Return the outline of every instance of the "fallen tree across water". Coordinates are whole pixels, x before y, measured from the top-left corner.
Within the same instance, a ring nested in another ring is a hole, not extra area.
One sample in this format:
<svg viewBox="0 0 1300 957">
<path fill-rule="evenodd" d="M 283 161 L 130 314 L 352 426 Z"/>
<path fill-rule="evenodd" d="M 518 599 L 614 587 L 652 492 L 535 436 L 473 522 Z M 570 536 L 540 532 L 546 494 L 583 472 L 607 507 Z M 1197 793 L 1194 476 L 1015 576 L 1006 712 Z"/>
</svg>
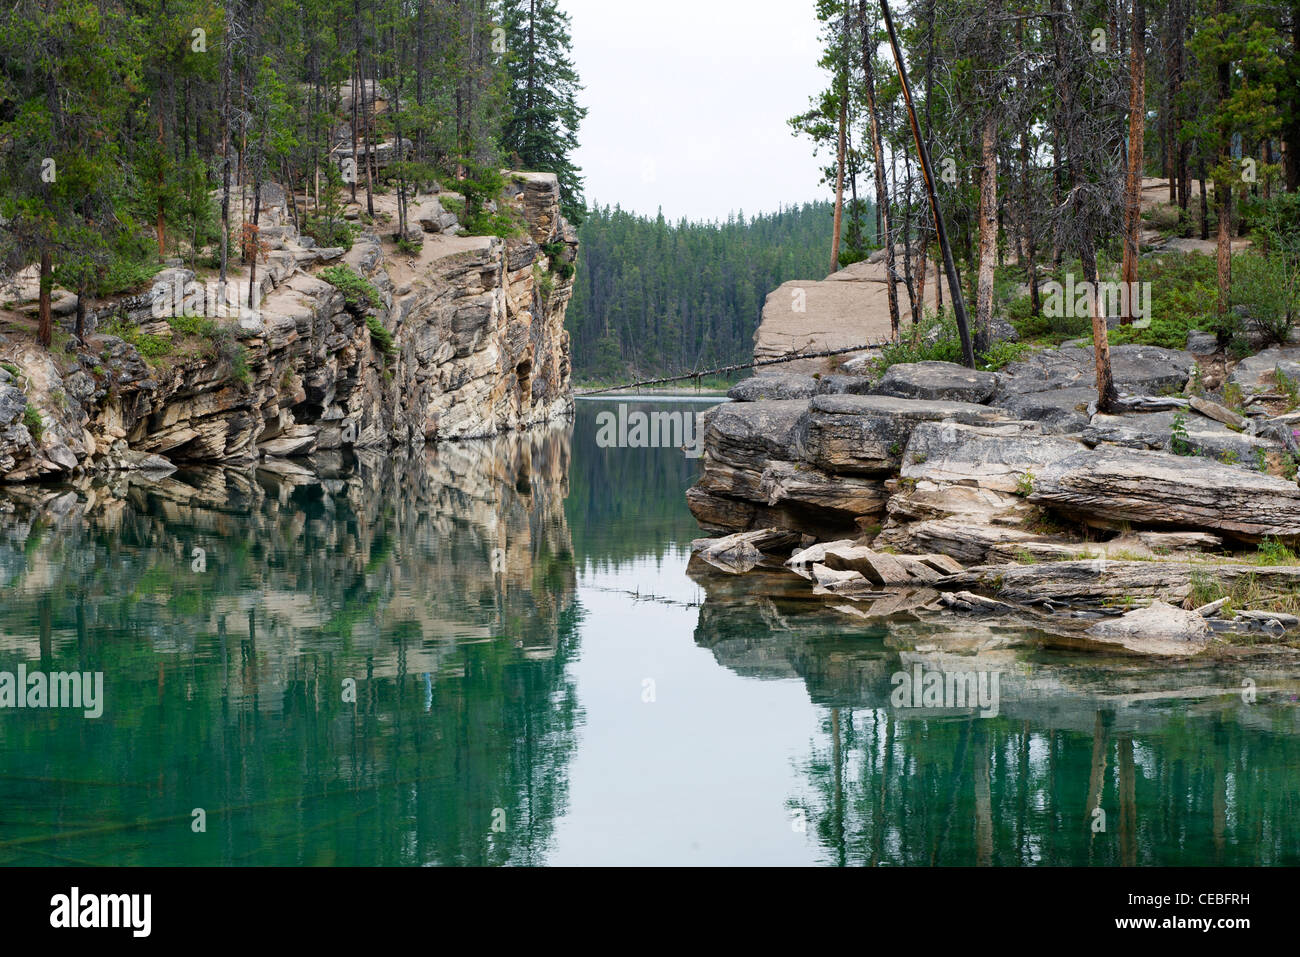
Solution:
<svg viewBox="0 0 1300 957">
<path fill-rule="evenodd" d="M 679 375 L 638 381 L 597 389 L 575 392 L 576 397 L 584 397 L 652 385 L 657 385 L 682 381 L 697 380 L 706 376 L 717 375 L 805 359 L 824 358 L 883 347 L 888 342 L 879 342 L 813 352 L 792 353 L 779 357 L 697 371 Z"/>
</svg>

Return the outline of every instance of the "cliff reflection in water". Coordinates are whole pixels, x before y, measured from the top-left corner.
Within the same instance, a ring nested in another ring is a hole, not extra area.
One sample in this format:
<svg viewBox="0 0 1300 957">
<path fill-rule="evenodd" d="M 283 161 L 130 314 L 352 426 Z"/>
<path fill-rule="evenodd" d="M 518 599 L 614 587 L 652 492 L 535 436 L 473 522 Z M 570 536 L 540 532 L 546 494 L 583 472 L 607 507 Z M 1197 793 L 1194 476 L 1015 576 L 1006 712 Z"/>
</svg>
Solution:
<svg viewBox="0 0 1300 957">
<path fill-rule="evenodd" d="M 806 583 L 783 570 L 731 576 L 689 562 L 689 542 L 700 534 L 683 501 L 698 466 L 675 449 L 599 448 L 595 416 L 611 402 L 582 402 L 574 422 L 557 429 L 355 461 L 319 457 L 312 470 L 187 471 L 155 484 L 124 478 L 63 487 L 0 489 L 0 670 L 103 671 L 103 717 L 56 709 L 0 709 L 0 864 L 539 864 L 543 863 L 1108 864 L 1300 864 L 1300 682 L 1290 658 L 1253 654 L 1160 665 L 1072 650 L 1009 621 L 872 615 L 884 606 L 811 597 Z M 891 702 L 894 674 L 922 670 L 998 674 L 997 717 L 903 709 Z M 194 831 L 195 809 L 206 811 L 206 831 Z"/>
<path fill-rule="evenodd" d="M 1211 664 L 1163 662 L 1067 653 L 1021 628 L 982 621 L 861 620 L 861 606 L 846 612 L 807 598 L 807 586 L 779 573 L 730 577 L 694 563 L 691 574 L 707 593 L 695 639 L 724 666 L 751 677 L 800 679 L 821 712 L 820 732 L 797 765 L 806 785 L 788 800 L 792 814 L 802 814 L 825 863 L 844 865 L 1016 865 L 1020 864 L 1173 865 L 1294 865 L 1300 862 L 1300 679 L 1290 658 L 1248 657 Z M 895 706 L 893 676 L 920 666 L 923 672 L 999 674 L 998 716 L 980 719 L 972 709 L 924 712 Z"/>
<path fill-rule="evenodd" d="M 568 427 L 396 456 L 317 462 L 318 476 L 290 466 L 288 475 L 211 469 L 181 473 L 158 484 L 116 480 L 60 489 L 18 488 L 0 501 L 0 668 L 104 671 L 106 708 L 100 720 L 54 711 L 11 711 L 0 722 L 0 864 L 79 862 L 143 864 L 306 864 L 541 863 L 566 799 L 566 771 L 581 714 L 565 668 L 576 653 L 575 572 L 564 508 L 571 439 Z M 191 828 L 196 807 L 207 812 L 206 834 Z"/>
</svg>

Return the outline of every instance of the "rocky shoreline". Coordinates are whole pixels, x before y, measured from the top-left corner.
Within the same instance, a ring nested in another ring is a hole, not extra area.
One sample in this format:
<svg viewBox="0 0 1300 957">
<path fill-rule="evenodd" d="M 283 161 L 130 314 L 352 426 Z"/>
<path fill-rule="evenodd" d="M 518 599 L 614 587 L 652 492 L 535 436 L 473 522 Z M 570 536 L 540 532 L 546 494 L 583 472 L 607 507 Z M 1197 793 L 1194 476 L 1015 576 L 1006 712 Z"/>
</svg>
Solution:
<svg viewBox="0 0 1300 957">
<path fill-rule="evenodd" d="M 723 536 L 696 541 L 696 563 L 727 574 L 780 569 L 805 579 L 810 592 L 859 617 L 996 615 L 1014 619 L 1080 646 L 1177 657 L 1204 653 L 1225 641 L 1285 653 L 1300 642 L 1300 562 L 1291 550 L 1300 540 L 1300 493 L 1295 472 L 1300 415 L 1285 387 L 1300 378 L 1300 347 L 1275 347 L 1228 368 L 1223 358 L 1128 344 L 1111 350 L 1123 414 L 1096 413 L 1090 347 L 1069 345 L 1041 351 L 992 374 L 934 361 L 892 366 L 882 375 L 763 374 L 736 385 L 729 402 L 706 412 L 702 477 L 686 496 L 700 527 Z"/>
<path fill-rule="evenodd" d="M 265 247 L 255 276 L 261 305 L 256 315 L 183 323 L 159 314 L 155 302 L 183 302 L 188 290 L 213 283 L 174 263 L 155 277 L 149 291 L 90 306 L 89 333 L 83 346 L 67 334 L 76 296 L 63 296 L 55 303 L 63 342 L 47 352 L 23 334 L 0 335 L 0 482 L 63 480 L 79 474 L 128 470 L 168 472 L 181 463 L 262 463 L 265 468 L 292 468 L 292 459 L 330 450 L 378 448 L 495 435 L 571 414 L 570 355 L 563 317 L 573 289 L 573 269 L 555 267 L 577 260 L 577 232 L 561 217 L 555 174 L 512 173 L 502 202 L 523 226 L 517 237 L 469 236 L 440 201 L 451 193 L 413 199 L 405 251 L 377 223 L 360 233 L 351 249 L 321 248 L 293 227 L 282 189 L 263 187 L 259 239 Z M 367 284 L 377 302 L 360 302 L 323 277 L 339 269 Z M 357 221 L 360 209 L 352 206 L 342 216 Z M 376 196 L 377 208 L 393 199 Z"/>
</svg>

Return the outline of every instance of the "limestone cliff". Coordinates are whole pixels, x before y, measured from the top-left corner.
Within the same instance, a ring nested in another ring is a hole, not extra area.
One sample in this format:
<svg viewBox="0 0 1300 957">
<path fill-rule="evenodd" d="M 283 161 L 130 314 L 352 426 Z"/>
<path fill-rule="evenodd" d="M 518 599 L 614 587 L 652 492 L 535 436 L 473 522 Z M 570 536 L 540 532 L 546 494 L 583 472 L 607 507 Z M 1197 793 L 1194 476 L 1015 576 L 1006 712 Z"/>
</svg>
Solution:
<svg viewBox="0 0 1300 957">
<path fill-rule="evenodd" d="M 573 287 L 571 263 L 577 261 L 576 231 L 560 216 L 558 187 L 554 174 L 511 173 L 500 211 L 522 224 L 516 237 L 467 236 L 436 196 L 412 202 L 408 238 L 422 240 L 416 252 L 401 251 L 377 224 L 357 238 L 351 250 L 320 248 L 293 227 L 282 190 L 263 189 L 260 237 L 263 247 L 253 282 L 261 300 L 258 310 L 205 323 L 178 322 L 159 315 L 158 301 L 174 304 L 168 315 L 187 312 L 215 283 L 177 266 L 159 274 L 150 290 L 88 309 L 94 331 L 83 348 L 65 335 L 49 353 L 23 335 L 0 336 L 0 479 L 11 481 L 50 479 L 87 471 L 171 467 L 171 463 L 274 461 L 336 448 L 373 448 L 493 435 L 534 425 L 571 412 L 569 341 L 563 318 Z M 330 266 L 344 266 L 367 281 L 379 302 L 358 301 L 321 277 Z M 380 216 L 392 197 L 375 197 Z M 235 277 L 245 291 L 248 272 Z"/>
</svg>

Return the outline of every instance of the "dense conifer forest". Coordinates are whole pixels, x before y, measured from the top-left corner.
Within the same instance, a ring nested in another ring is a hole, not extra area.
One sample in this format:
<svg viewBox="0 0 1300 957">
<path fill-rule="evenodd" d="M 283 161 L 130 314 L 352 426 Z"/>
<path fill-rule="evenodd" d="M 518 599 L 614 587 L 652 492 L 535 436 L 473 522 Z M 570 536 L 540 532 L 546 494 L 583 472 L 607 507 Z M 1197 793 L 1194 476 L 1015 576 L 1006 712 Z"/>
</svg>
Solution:
<svg viewBox="0 0 1300 957">
<path fill-rule="evenodd" d="M 661 213 L 653 219 L 611 206 L 595 206 L 580 229 L 582 263 L 569 318 L 578 377 L 595 380 L 655 373 L 678 374 L 747 360 L 752 350 L 752 338 L 767 294 L 785 280 L 825 275 L 826 242 L 832 221 L 831 203 L 821 202 L 783 208 L 774 213 L 746 216 L 742 211 L 722 222 L 668 222 Z"/>
</svg>

